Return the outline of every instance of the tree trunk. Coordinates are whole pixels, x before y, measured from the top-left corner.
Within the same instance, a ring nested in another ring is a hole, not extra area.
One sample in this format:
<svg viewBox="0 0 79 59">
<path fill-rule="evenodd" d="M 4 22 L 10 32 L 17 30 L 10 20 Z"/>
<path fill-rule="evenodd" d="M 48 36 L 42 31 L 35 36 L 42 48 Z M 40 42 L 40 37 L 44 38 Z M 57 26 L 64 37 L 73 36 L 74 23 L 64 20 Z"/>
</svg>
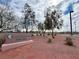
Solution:
<svg viewBox="0 0 79 59">
<path fill-rule="evenodd" d="M 28 31 L 28 27 L 25 23 L 26 34 Z"/>
<path fill-rule="evenodd" d="M 26 34 L 28 32 L 28 28 L 26 28 Z"/>
<path fill-rule="evenodd" d="M 54 38 L 54 33 L 52 28 L 52 38 Z"/>
<path fill-rule="evenodd" d="M 0 21 L 1 19 L 0 23 L 1 21 L 0 28 L 2 28 L 3 20 L 2 19 L 2 15 L 0 18 L 1 18 Z"/>
</svg>

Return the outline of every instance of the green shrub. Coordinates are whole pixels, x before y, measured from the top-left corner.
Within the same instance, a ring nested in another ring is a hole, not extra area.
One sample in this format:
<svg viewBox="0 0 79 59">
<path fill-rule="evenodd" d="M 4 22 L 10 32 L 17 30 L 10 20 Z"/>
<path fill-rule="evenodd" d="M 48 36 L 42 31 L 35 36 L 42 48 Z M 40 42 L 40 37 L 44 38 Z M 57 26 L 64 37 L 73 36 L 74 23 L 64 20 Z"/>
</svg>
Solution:
<svg viewBox="0 0 79 59">
<path fill-rule="evenodd" d="M 65 42 L 66 40 L 66 45 L 73 46 L 74 45 L 71 37 L 66 37 L 66 38 Z"/>
<path fill-rule="evenodd" d="M 52 39 L 49 38 L 48 41 L 48 43 L 52 43 Z"/>
</svg>

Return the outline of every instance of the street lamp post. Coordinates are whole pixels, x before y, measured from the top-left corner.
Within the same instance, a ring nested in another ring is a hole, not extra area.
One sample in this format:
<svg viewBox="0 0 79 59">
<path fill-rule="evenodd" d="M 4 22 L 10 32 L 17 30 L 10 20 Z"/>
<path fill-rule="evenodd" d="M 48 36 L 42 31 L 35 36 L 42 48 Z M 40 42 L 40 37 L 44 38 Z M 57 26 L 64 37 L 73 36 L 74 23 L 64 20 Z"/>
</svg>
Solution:
<svg viewBox="0 0 79 59">
<path fill-rule="evenodd" d="M 71 13 L 75 11 L 70 11 L 70 23 L 71 35 L 71 37 L 73 33 L 72 32 L 72 20 Z"/>
<path fill-rule="evenodd" d="M 75 24 L 75 34 L 76 32 L 76 22 Z"/>
<path fill-rule="evenodd" d="M 74 22 L 75 28 L 75 34 L 76 32 L 76 21 Z"/>
</svg>

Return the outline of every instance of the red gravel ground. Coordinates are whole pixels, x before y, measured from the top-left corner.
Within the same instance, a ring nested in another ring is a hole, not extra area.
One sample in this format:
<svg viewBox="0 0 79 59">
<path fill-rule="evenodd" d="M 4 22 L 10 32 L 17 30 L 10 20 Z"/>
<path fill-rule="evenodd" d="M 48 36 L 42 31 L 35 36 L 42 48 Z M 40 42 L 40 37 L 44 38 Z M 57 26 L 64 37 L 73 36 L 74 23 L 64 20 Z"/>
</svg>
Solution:
<svg viewBox="0 0 79 59">
<path fill-rule="evenodd" d="M 18 47 L 18 48 L 3 52 L 0 52 L 0 59 L 79 59 L 79 41 L 78 37 L 73 37 L 73 41 L 75 45 L 74 47 L 68 46 L 63 43 L 65 43 L 64 39 L 65 41 L 65 37 L 61 35 L 57 35 L 57 36 L 53 41 L 52 39 L 52 43 L 47 43 L 47 41 L 48 39 L 44 37 L 38 36 L 40 37 L 32 37 L 32 41 L 33 40 L 35 41 L 31 44 L 20 47 Z"/>
</svg>

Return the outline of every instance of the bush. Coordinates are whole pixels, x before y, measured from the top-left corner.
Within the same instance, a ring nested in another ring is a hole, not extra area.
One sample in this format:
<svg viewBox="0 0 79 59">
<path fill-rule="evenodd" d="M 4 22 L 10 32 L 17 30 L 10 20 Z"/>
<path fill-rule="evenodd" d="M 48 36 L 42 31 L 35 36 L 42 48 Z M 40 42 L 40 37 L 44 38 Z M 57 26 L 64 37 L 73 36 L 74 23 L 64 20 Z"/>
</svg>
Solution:
<svg viewBox="0 0 79 59">
<path fill-rule="evenodd" d="M 41 32 L 40 35 L 41 36 L 42 36 Z"/>
<path fill-rule="evenodd" d="M 52 41 L 53 40 L 49 38 L 48 41 L 48 43 L 51 43 Z"/>
<path fill-rule="evenodd" d="M 56 34 L 55 32 L 54 36 L 58 35 Z"/>
<path fill-rule="evenodd" d="M 46 34 L 49 35 L 50 35 L 50 33 Z"/>
<path fill-rule="evenodd" d="M 5 42 L 5 39 L 1 39 L 0 37 L 0 50 L 1 52 L 2 44 L 6 43 Z"/>
<path fill-rule="evenodd" d="M 33 36 L 34 36 L 34 34 L 30 35 Z"/>
<path fill-rule="evenodd" d="M 65 42 L 66 40 L 66 45 L 73 46 L 74 45 L 71 37 L 66 37 L 66 38 Z"/>
<path fill-rule="evenodd" d="M 38 33 L 35 35 L 38 36 Z"/>
</svg>

